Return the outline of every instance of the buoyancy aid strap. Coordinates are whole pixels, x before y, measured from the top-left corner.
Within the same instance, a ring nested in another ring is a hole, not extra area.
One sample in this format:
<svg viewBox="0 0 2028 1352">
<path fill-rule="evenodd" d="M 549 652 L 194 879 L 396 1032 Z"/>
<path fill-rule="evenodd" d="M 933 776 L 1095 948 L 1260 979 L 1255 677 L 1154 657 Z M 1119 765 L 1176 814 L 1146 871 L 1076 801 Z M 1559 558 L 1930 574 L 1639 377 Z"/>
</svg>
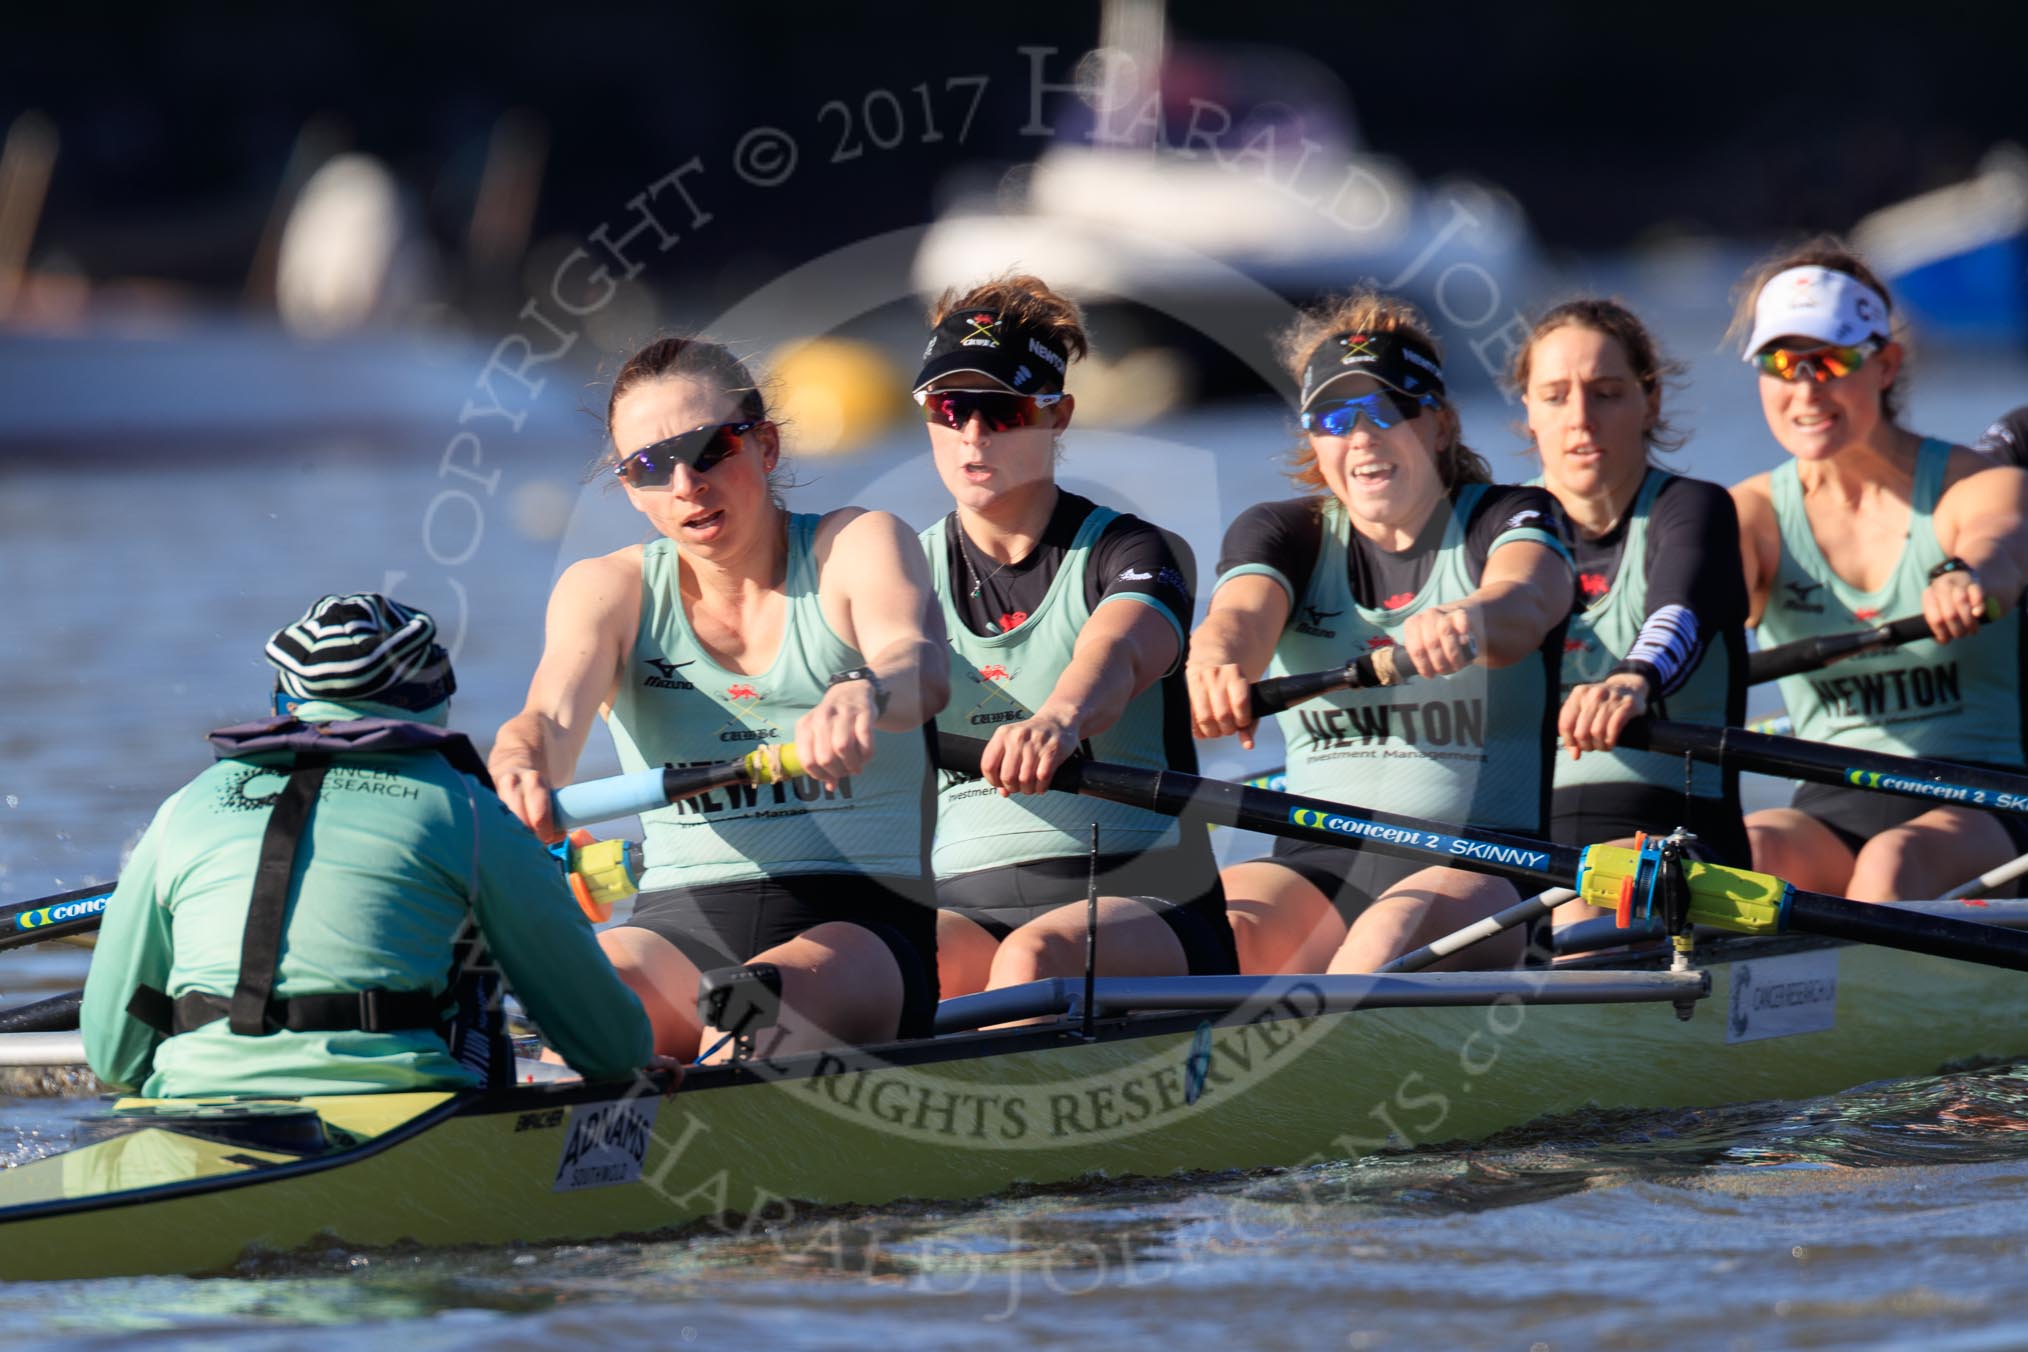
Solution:
<svg viewBox="0 0 2028 1352">
<path fill-rule="evenodd" d="M 341 724 L 306 725 L 292 718 L 279 718 L 217 731 L 210 736 L 222 757 L 293 750 L 295 757 L 289 781 L 272 808 L 264 832 L 243 939 L 239 979 L 231 999 L 206 992 L 188 992 L 174 1000 L 157 988 L 139 984 L 127 1004 L 127 1014 L 167 1038 L 227 1017 L 236 1035 L 263 1036 L 276 1031 L 361 1031 L 373 1033 L 428 1030 L 447 1035 L 458 1004 L 456 978 L 473 979 L 468 943 L 455 946 L 451 988 L 443 992 L 373 990 L 304 995 L 288 1001 L 272 998 L 296 850 L 311 807 L 334 756 L 431 751 L 490 791 L 493 787 L 485 765 L 466 737 L 424 725 L 390 720 L 362 720 Z M 465 784 L 474 817 L 473 866 L 468 898 L 476 913 L 478 862 L 477 799 Z M 504 1053 L 509 1047 L 504 1036 L 492 1039 Z M 510 1067 L 510 1058 L 494 1057 Z"/>
<path fill-rule="evenodd" d="M 361 1032 L 379 1034 L 413 1031 L 445 1032 L 451 1012 L 447 997 L 427 991 L 395 991 L 376 988 L 353 992 L 302 995 L 286 1000 L 271 1001 L 268 1007 L 273 1024 L 263 1032 Z M 195 990 L 174 1000 L 166 1032 L 177 1036 L 229 1016 L 230 1000 Z"/>
<path fill-rule="evenodd" d="M 232 1034 L 257 1038 L 267 1034 L 272 994 L 277 976 L 287 902 L 298 845 L 332 758 L 327 753 L 300 754 L 285 786 L 271 810 L 263 836 L 243 940 L 238 980 L 230 1000 L 228 1020 Z"/>
</svg>

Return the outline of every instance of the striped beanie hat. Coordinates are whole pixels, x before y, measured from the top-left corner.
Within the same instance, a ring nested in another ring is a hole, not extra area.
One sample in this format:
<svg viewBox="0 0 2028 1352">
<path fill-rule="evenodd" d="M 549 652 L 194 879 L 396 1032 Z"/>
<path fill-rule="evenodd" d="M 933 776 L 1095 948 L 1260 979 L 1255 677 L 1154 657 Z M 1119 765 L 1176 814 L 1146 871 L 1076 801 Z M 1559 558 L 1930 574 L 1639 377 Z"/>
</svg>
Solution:
<svg viewBox="0 0 2028 1352">
<path fill-rule="evenodd" d="M 347 703 L 370 701 L 411 710 L 425 710 L 445 701 L 457 688 L 448 655 L 435 641 L 436 623 L 427 612 L 410 608 L 377 593 L 323 596 L 301 619 L 272 635 L 264 654 L 278 672 L 278 692 L 295 699 Z"/>
</svg>

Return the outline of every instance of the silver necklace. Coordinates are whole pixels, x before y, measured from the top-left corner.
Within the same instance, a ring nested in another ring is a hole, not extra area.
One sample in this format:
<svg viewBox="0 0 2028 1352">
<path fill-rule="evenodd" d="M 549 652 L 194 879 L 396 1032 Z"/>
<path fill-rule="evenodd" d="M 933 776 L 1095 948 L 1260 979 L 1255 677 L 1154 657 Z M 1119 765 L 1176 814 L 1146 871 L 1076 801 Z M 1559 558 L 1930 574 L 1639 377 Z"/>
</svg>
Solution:
<svg viewBox="0 0 2028 1352">
<path fill-rule="evenodd" d="M 975 600 L 981 596 L 985 582 L 997 577 L 1009 564 L 1011 560 L 1002 563 L 982 579 L 971 556 L 972 550 L 967 535 L 953 513 L 953 527 L 957 530 L 961 557 L 965 564 L 968 575 L 972 578 L 972 584 L 968 595 Z"/>
</svg>

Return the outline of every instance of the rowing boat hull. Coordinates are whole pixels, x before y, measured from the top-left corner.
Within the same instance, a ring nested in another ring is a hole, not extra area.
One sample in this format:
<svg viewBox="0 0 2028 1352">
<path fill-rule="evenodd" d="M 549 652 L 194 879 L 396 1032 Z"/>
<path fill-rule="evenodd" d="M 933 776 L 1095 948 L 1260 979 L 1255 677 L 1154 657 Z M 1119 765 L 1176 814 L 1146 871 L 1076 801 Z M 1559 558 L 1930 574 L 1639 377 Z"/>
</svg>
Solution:
<svg viewBox="0 0 2028 1352">
<path fill-rule="evenodd" d="M 216 1145 L 155 1129 L 17 1167 L 0 1176 L 0 1277 L 10 1280 L 222 1270 L 250 1251 L 568 1241 L 783 1220 L 804 1206 L 977 1197 L 1021 1183 L 1312 1163 L 1398 1146 L 1476 1140 L 1542 1116 L 1588 1109 L 1655 1109 L 1822 1095 L 1871 1079 L 1927 1074 L 1954 1060 L 2028 1056 L 2028 982 L 2013 974 L 1878 949 L 1787 943 L 1738 946 L 1753 962 L 1714 966 L 1712 995 L 1686 1023 L 1667 1005 L 1514 1005 L 1308 1013 L 1297 1000 L 1206 1032 L 1197 1016 L 1144 1016 L 1101 1024 L 1094 1041 L 1054 1028 L 982 1032 L 906 1049 L 794 1058 L 770 1067 L 698 1071 L 675 1095 L 626 1097 L 625 1086 L 526 1087 L 491 1095 L 395 1095 L 312 1101 L 363 1144 L 309 1161 Z M 1825 1020 L 1829 1028 L 1772 1037 L 1762 1016 Z M 1209 1045 L 1209 1070 L 1193 1102 L 1190 1057 Z"/>
</svg>

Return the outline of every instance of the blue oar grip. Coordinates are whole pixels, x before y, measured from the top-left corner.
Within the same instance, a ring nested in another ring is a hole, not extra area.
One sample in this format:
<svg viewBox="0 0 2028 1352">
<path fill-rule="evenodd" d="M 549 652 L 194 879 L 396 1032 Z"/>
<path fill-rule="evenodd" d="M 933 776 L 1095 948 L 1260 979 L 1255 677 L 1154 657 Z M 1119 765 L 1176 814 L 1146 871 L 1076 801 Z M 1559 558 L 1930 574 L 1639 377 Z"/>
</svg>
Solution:
<svg viewBox="0 0 2028 1352">
<path fill-rule="evenodd" d="M 668 799 L 664 789 L 664 771 L 658 768 L 570 785 L 556 791 L 553 796 L 552 812 L 558 826 L 565 831 L 616 818 L 628 816 L 667 805 Z"/>
</svg>

